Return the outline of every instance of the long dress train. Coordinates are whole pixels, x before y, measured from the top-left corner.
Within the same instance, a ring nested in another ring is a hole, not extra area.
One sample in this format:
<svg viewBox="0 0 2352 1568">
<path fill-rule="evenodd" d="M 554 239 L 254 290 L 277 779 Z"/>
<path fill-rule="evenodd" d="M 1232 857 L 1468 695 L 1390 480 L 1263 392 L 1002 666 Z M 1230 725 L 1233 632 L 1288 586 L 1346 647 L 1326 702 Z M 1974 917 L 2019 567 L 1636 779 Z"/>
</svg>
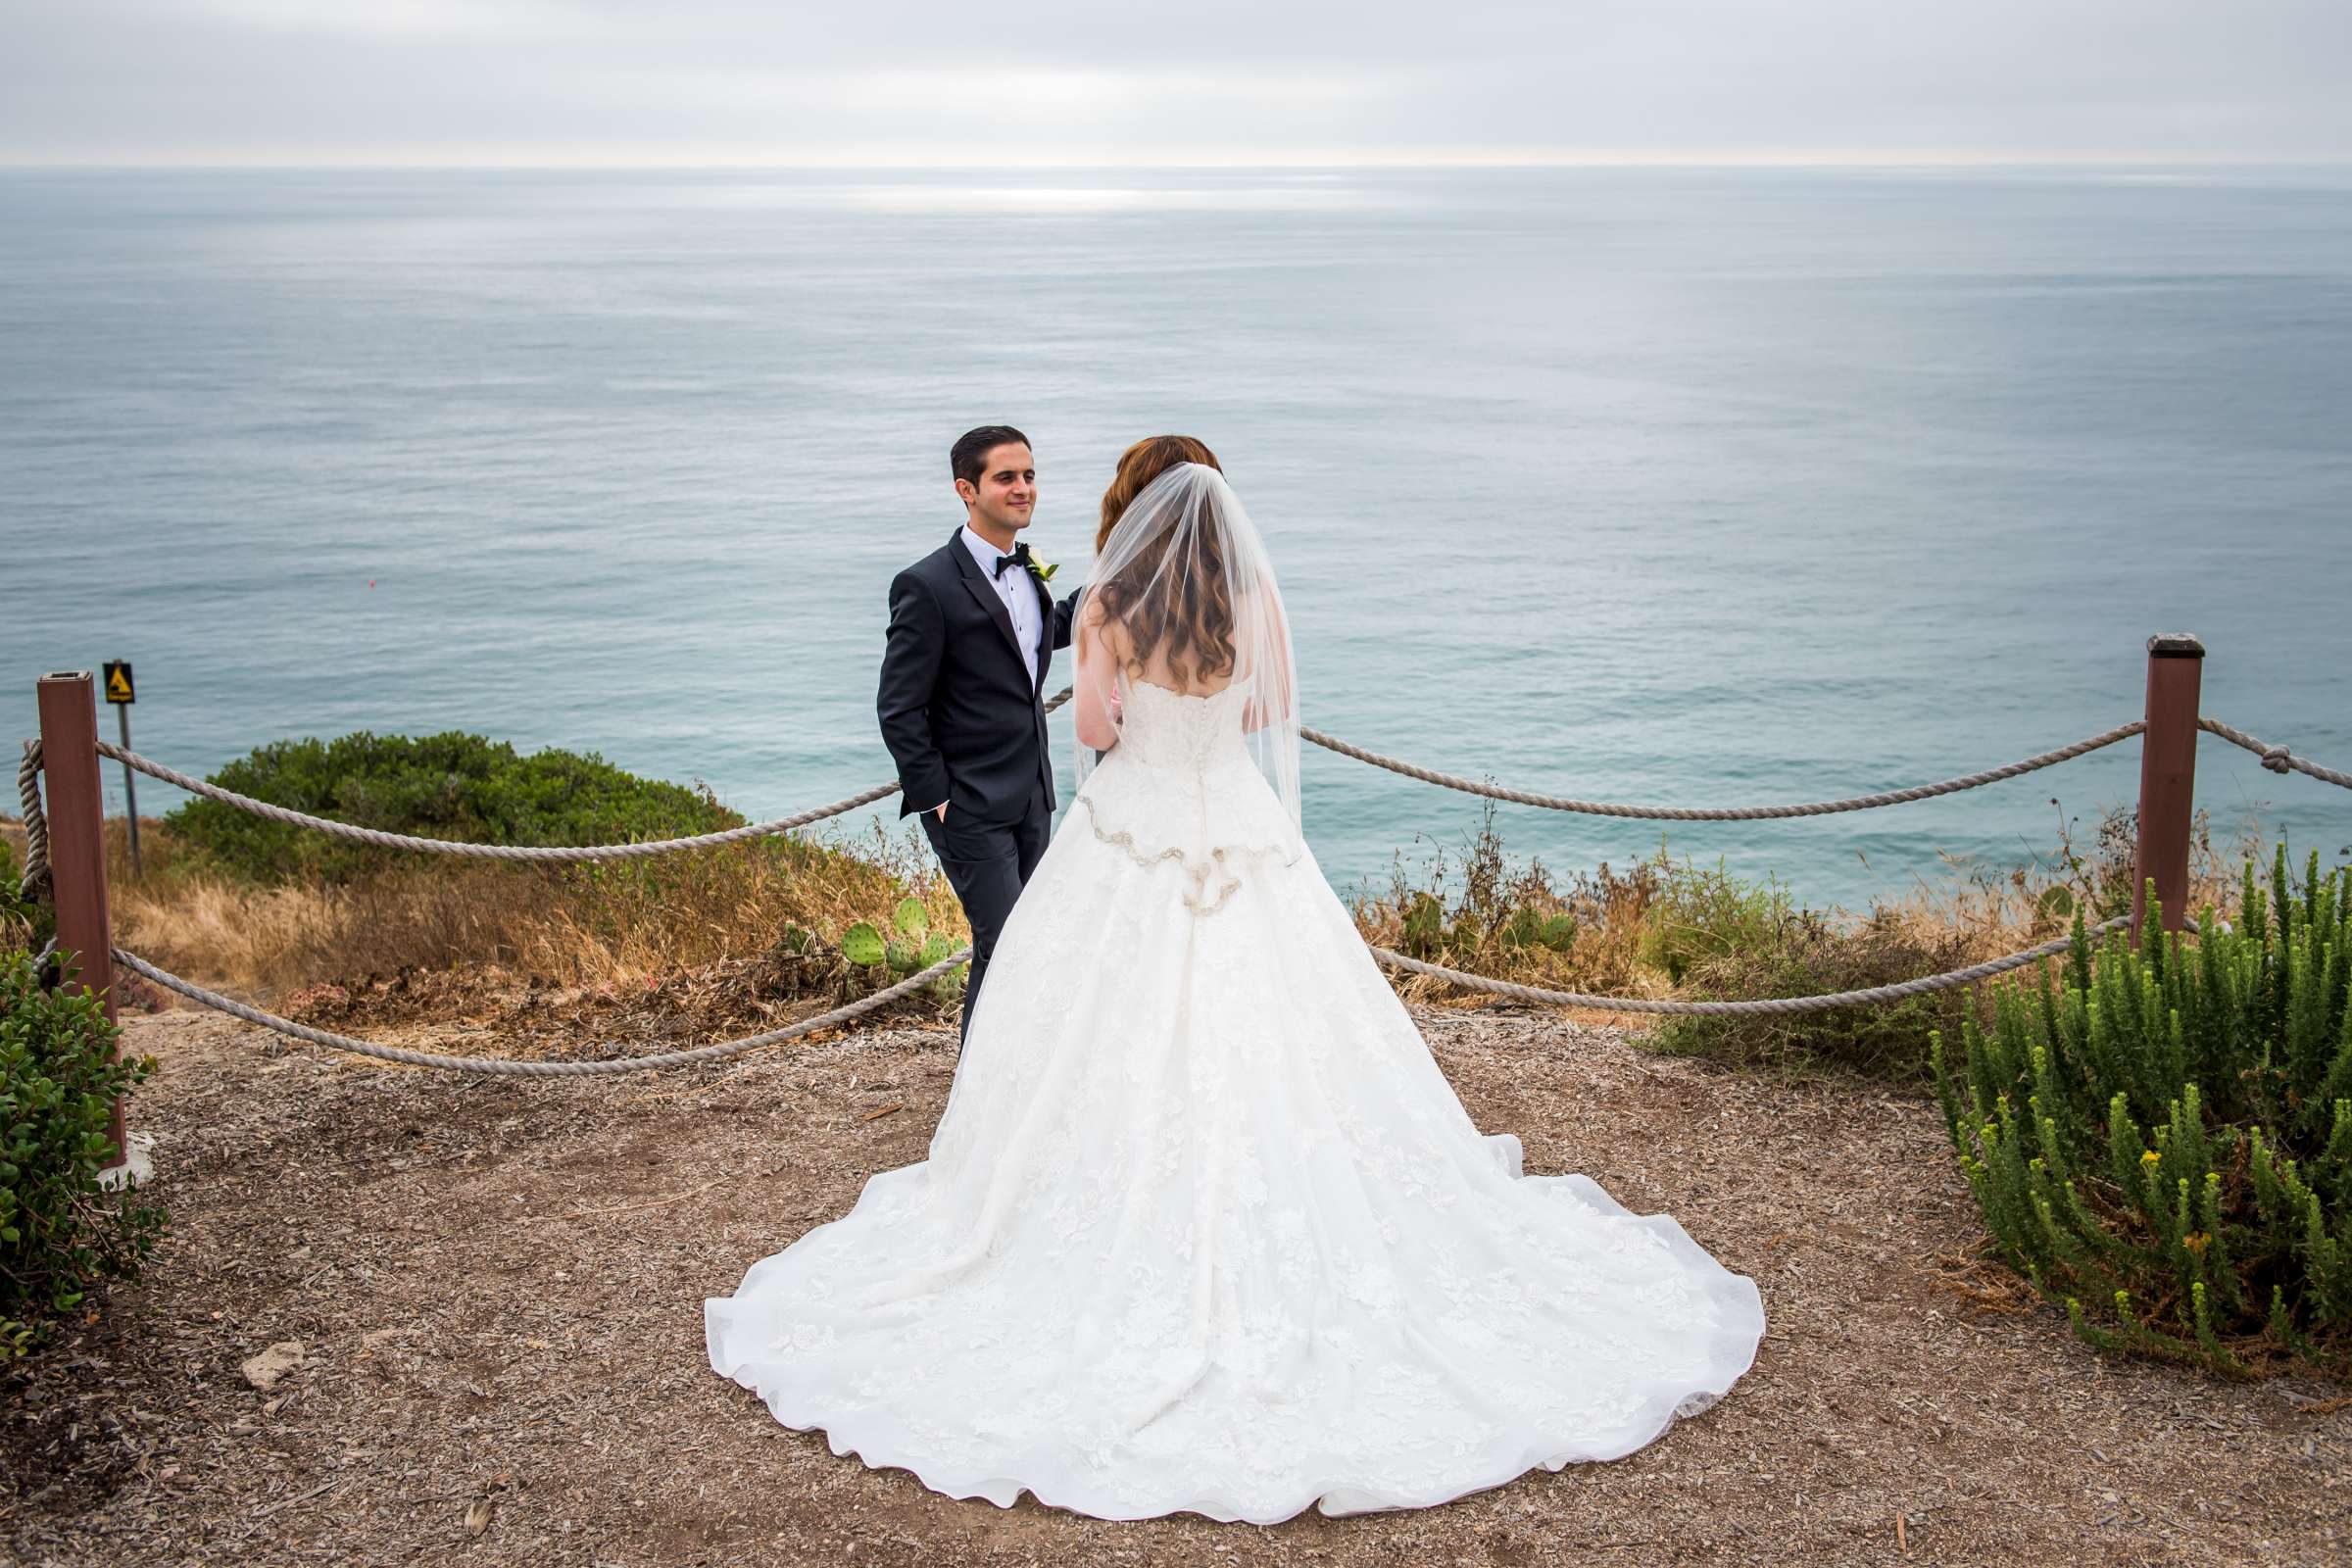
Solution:
<svg viewBox="0 0 2352 1568">
<path fill-rule="evenodd" d="M 871 1177 L 853 1210 L 751 1267 L 734 1296 L 705 1303 L 712 1368 L 759 1394 L 786 1426 L 825 1429 L 834 1451 L 911 1471 L 936 1492 L 1009 1505 L 1025 1488 L 1043 1502 L 1108 1519 L 1193 1512 L 1267 1524 L 1318 1503 L 1327 1514 L 1435 1504 L 1543 1467 L 1623 1456 L 1718 1399 L 1750 1365 L 1764 1325 L 1756 1287 L 1708 1255 L 1667 1215 L 1633 1216 L 1584 1176 L 1523 1176 L 1516 1138 L 1480 1136 L 1241 741 L 1243 689 L 1191 697 L 1139 681 L 1127 688 L 1122 741 L 1086 782 L 1003 934 L 928 1159 Z"/>
</svg>

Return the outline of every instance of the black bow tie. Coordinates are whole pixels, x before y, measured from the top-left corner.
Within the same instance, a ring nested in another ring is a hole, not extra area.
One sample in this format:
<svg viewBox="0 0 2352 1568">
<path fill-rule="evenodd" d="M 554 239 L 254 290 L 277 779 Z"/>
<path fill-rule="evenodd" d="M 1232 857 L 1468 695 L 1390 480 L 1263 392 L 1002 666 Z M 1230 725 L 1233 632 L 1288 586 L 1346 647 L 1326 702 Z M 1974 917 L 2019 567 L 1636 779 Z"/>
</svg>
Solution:
<svg viewBox="0 0 2352 1568">
<path fill-rule="evenodd" d="M 1025 569 L 1030 565 L 1031 554 L 1026 541 L 1017 543 L 1012 554 L 997 556 L 991 575 L 999 579 L 1007 568 L 1016 564 Z"/>
</svg>

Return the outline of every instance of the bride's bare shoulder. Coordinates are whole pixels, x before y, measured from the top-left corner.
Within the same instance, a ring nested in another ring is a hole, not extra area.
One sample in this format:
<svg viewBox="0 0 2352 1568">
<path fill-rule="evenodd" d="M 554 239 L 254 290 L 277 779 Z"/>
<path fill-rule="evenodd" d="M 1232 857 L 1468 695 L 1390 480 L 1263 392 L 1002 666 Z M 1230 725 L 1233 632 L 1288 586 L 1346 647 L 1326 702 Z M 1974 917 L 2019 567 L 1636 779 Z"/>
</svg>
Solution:
<svg viewBox="0 0 2352 1568">
<path fill-rule="evenodd" d="M 1127 629 L 1119 619 L 1109 614 L 1099 598 L 1091 594 L 1081 601 L 1075 623 L 1075 632 L 1078 639 L 1098 642 L 1124 663 L 1128 659 L 1134 645 Z"/>
</svg>

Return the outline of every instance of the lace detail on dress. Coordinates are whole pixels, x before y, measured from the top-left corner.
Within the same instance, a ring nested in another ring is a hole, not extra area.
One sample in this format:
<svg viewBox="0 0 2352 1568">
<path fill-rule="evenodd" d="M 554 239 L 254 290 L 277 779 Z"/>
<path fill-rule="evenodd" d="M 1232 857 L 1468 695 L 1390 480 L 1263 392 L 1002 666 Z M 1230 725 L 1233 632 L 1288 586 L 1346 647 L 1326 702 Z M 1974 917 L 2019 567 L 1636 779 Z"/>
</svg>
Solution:
<svg viewBox="0 0 2352 1568">
<path fill-rule="evenodd" d="M 1134 833 L 1105 830 L 1100 821 L 1093 798 L 1081 793 L 1074 804 L 1086 808 L 1089 825 L 1097 841 L 1119 848 L 1137 864 L 1148 869 L 1173 860 L 1186 872 L 1188 886 L 1183 895 L 1185 906 L 1198 915 L 1217 914 L 1243 883 L 1230 872 L 1229 859 L 1245 857 L 1273 857 L 1286 865 L 1295 863 L 1297 855 L 1277 847 L 1213 846 L 1202 860 L 1181 846 L 1170 846 L 1152 853 L 1140 847 Z M 1204 902 L 1211 877 L 1221 879 L 1213 901 Z"/>
<path fill-rule="evenodd" d="M 1247 681 L 1206 693 L 1182 693 L 1153 681 L 1121 677 L 1123 719 L 1120 726 L 1120 742 L 1111 755 L 1162 768 L 1209 769 L 1246 757 L 1242 724 L 1251 689 Z"/>
<path fill-rule="evenodd" d="M 1183 694 L 1145 680 L 1127 683 L 1120 740 L 1074 798 L 1085 808 L 1092 835 L 1148 869 L 1173 861 L 1185 872 L 1184 906 L 1198 916 L 1219 912 L 1240 889 L 1238 868 L 1246 859 L 1295 865 L 1305 851 L 1294 821 L 1245 752 L 1242 725 L 1250 691 L 1246 683 L 1206 694 Z"/>
</svg>

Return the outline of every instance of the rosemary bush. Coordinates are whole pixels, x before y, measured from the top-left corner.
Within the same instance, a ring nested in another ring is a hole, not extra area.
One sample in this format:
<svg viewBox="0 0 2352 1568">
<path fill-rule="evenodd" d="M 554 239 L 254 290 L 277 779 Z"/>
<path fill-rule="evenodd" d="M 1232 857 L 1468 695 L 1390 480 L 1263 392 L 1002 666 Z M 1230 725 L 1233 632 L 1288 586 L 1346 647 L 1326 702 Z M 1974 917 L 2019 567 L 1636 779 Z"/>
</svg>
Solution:
<svg viewBox="0 0 2352 1568">
<path fill-rule="evenodd" d="M 2266 891 L 2246 863 L 2233 926 L 2203 910 L 2193 943 L 2160 935 L 2152 893 L 2145 944 L 2135 953 L 2119 932 L 2094 956 L 2079 915 L 2061 985 L 2051 975 L 1999 990 L 1990 1028 L 1964 1021 L 1965 1060 L 1947 1064 L 1940 1036 L 1934 1043 L 1938 1094 L 1959 1159 L 1999 1254 L 2066 1311 L 2080 1335 L 2098 1348 L 2189 1360 L 2231 1373 L 2289 1358 L 2342 1371 L 2352 1365 L 2352 872 L 2321 874 L 2315 853 L 2298 893 L 2281 845 Z"/>
</svg>

